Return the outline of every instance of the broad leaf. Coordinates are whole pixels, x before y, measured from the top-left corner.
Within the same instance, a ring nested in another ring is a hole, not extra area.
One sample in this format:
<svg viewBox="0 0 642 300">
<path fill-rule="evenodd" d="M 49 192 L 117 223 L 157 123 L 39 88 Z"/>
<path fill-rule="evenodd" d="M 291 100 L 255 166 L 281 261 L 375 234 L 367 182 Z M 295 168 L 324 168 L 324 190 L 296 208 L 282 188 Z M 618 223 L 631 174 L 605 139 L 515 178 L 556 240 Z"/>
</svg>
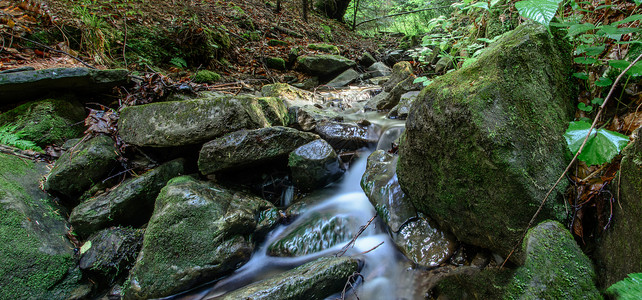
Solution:
<svg viewBox="0 0 642 300">
<path fill-rule="evenodd" d="M 578 109 L 579 109 L 586 112 L 591 112 L 593 109 L 593 107 L 582 102 L 581 102 L 579 103 L 578 104 Z"/>
<path fill-rule="evenodd" d="M 640 61 L 637 63 L 627 71 L 627 74 L 633 76 L 642 76 L 642 61 Z M 630 62 L 623 60 L 612 60 L 608 62 L 611 67 L 612 67 L 620 69 L 624 69 L 630 65 Z"/>
<path fill-rule="evenodd" d="M 550 22 L 555 15 L 558 9 L 559 3 L 563 0 L 524 0 L 524 1 L 515 2 L 515 6 L 521 16 L 530 19 L 548 27 Z"/>
<path fill-rule="evenodd" d="M 604 103 L 604 99 L 602 98 L 594 98 L 591 102 L 592 104 L 601 105 Z"/>
<path fill-rule="evenodd" d="M 568 31 L 567 36 L 572 37 L 576 35 L 584 33 L 590 30 L 591 30 L 595 29 L 595 25 L 594 25 L 590 23 L 586 23 L 582 24 L 576 24 L 569 27 Z"/>
<path fill-rule="evenodd" d="M 584 64 L 592 64 L 597 62 L 598 60 L 593 58 L 587 57 L 578 57 L 574 58 L 574 60 L 575 63 Z"/>
<path fill-rule="evenodd" d="M 589 79 L 589 78 L 588 74 L 583 72 L 578 72 L 580 73 L 573 73 L 572 76 L 580 79 L 585 80 Z"/>
<path fill-rule="evenodd" d="M 600 77 L 595 83 L 596 86 L 601 87 L 605 87 L 609 86 L 614 82 L 610 79 L 605 77 Z"/>
<path fill-rule="evenodd" d="M 628 277 L 610 286 L 606 291 L 607 294 L 617 297 L 617 299 L 642 299 L 642 273 L 632 273 L 627 275 Z"/>
<path fill-rule="evenodd" d="M 578 159 L 587 163 L 587 165 L 600 165 L 610 161 L 630 142 L 628 137 L 619 133 L 604 129 L 592 130 L 588 141 Z M 590 123 L 583 121 L 570 122 L 569 127 L 564 135 L 569 149 L 573 154 L 577 153 L 587 134 L 591 126 Z"/>
<path fill-rule="evenodd" d="M 486 10 L 489 10 L 489 7 L 487 2 L 477 2 L 467 7 L 468 8 L 473 7 L 482 8 Z"/>
</svg>

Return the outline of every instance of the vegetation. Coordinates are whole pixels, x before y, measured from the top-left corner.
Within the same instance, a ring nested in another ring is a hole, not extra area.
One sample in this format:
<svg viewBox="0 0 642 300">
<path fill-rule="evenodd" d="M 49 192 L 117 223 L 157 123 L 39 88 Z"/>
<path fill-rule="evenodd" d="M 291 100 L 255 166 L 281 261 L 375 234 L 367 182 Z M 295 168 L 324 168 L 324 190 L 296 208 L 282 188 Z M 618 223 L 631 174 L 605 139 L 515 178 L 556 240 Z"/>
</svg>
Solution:
<svg viewBox="0 0 642 300">
<path fill-rule="evenodd" d="M 32 150 L 40 152 L 43 150 L 32 141 L 23 139 L 26 134 L 23 130 L 17 130 L 17 125 L 6 124 L 6 125 L 0 126 L 0 145 L 5 145 L 12 146 L 18 148 L 22 150 Z"/>
</svg>

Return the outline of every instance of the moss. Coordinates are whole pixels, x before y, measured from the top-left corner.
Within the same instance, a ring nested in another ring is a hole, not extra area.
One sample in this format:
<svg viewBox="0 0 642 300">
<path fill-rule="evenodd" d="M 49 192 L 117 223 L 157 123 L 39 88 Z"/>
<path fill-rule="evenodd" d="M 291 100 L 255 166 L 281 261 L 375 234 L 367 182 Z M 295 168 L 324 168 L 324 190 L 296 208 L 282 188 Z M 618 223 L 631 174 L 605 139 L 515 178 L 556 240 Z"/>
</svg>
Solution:
<svg viewBox="0 0 642 300">
<path fill-rule="evenodd" d="M 273 39 L 272 40 L 268 40 L 267 44 L 270 46 L 286 46 L 289 44 L 286 42 L 281 40 Z"/>
<path fill-rule="evenodd" d="M 341 53 L 340 52 L 337 46 L 323 43 L 318 43 L 320 44 L 309 44 L 307 47 L 308 49 L 313 50 L 319 51 L 331 54 L 339 55 Z"/>
<path fill-rule="evenodd" d="M 221 76 L 217 73 L 207 70 L 200 70 L 193 76 L 192 81 L 196 83 L 213 83 L 221 79 Z"/>
<path fill-rule="evenodd" d="M 275 57 L 268 57 L 270 58 L 266 58 L 266 64 L 268 68 L 279 70 L 286 70 L 286 63 L 284 59 Z"/>
</svg>

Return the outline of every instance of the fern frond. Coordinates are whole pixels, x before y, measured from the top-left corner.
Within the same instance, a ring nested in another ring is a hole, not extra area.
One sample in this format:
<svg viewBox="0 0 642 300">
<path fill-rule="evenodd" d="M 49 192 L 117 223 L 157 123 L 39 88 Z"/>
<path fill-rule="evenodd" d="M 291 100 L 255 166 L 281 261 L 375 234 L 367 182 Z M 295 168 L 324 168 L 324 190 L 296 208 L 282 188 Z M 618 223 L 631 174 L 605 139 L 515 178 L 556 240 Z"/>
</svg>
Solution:
<svg viewBox="0 0 642 300">
<path fill-rule="evenodd" d="M 1 126 L 0 127 L 0 144 L 11 146 L 24 150 L 42 151 L 43 150 L 32 141 L 22 139 L 27 134 L 22 130 L 17 130 L 18 125 L 12 124 L 6 124 Z"/>
</svg>

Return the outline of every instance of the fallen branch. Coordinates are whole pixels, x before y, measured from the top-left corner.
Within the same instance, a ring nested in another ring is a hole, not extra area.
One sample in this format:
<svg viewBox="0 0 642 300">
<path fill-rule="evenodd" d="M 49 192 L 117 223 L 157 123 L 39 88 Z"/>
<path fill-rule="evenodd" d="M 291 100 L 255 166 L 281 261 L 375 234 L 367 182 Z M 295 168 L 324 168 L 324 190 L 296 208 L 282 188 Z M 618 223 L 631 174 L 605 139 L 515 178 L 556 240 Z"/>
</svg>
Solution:
<svg viewBox="0 0 642 300">
<path fill-rule="evenodd" d="M 5 33 L 5 34 L 33 43 L 39 46 L 54 52 L 60 53 L 68 56 L 76 60 L 87 67 L 92 69 L 96 69 L 95 67 L 90 65 L 79 58 L 64 51 L 55 49 L 47 46 L 43 44 L 27 38 L 19 36 L 6 32 Z"/>
<path fill-rule="evenodd" d="M 335 256 L 340 257 L 344 255 L 347 251 L 347 250 L 353 246 L 359 236 L 363 233 L 376 217 L 376 213 L 364 226 L 361 226 L 359 230 L 348 244 L 345 245 Z"/>
<path fill-rule="evenodd" d="M 571 161 L 552 187 L 547 193 L 541 203 L 537 210 L 529 222 L 523 233 L 522 237 L 518 241 L 500 267 L 501 269 L 520 245 L 523 240 L 526 236 L 528 231 L 531 227 L 544 206 L 550 195 L 565 176 L 576 161 L 584 148 L 604 109 L 604 108 L 610 99 L 617 85 L 626 72 L 642 59 L 642 54 L 640 54 L 629 66 L 622 71 L 616 79 L 611 88 L 603 103 L 600 107 L 588 132 L 583 142 Z"/>
<path fill-rule="evenodd" d="M 371 19 L 360 22 L 354 25 L 353 24 L 353 29 L 362 24 L 382 19 L 387 18 L 403 15 L 408 14 L 417 13 L 419 12 L 431 10 L 451 7 L 449 6 L 437 6 L 435 7 L 434 7 L 422 9 L 412 11 L 402 12 L 384 16 Z"/>
<path fill-rule="evenodd" d="M 357 283 L 356 282 L 360 277 L 363 281 L 364 279 L 363 275 L 358 272 L 354 272 L 353 274 L 349 276 L 347 280 L 343 290 L 341 294 L 341 298 L 336 298 L 341 300 L 345 300 L 346 292 L 348 288 L 349 287 L 350 287 L 354 294 L 356 299 L 359 300 L 359 298 L 354 287 L 353 283 Z"/>
</svg>

